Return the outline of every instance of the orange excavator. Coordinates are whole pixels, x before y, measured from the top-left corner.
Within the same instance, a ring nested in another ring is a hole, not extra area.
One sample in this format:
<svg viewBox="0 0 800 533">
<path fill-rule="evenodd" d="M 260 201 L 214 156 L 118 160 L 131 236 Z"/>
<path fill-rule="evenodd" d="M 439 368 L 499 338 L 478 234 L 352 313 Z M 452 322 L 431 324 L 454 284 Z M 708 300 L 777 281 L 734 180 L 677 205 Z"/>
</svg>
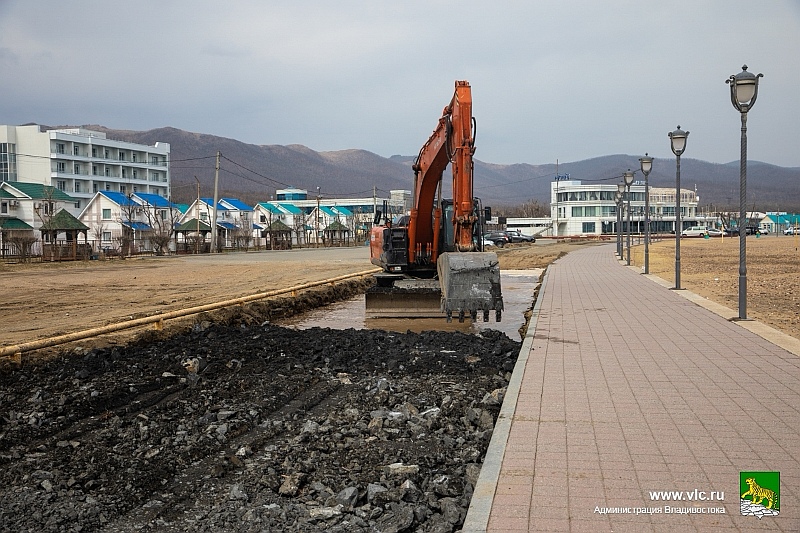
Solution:
<svg viewBox="0 0 800 533">
<path fill-rule="evenodd" d="M 413 206 L 409 214 L 392 221 L 383 213 L 377 211 L 370 237 L 371 262 L 384 270 L 376 276 L 376 284 L 366 294 L 366 313 L 368 318 L 424 318 L 445 316 L 449 322 L 455 314 L 461 322 L 468 314 L 474 321 L 480 311 L 487 322 L 490 310 L 496 311 L 496 320 L 500 322 L 503 304 L 497 255 L 483 250 L 483 224 L 491 215 L 490 209 L 483 209 L 480 199 L 473 197 L 473 157 L 475 150 L 475 121 L 472 115 L 471 87 L 467 81 L 455 81 L 455 92 L 449 105 L 445 107 L 435 130 L 421 149 L 414 165 Z M 448 165 L 452 168 L 452 199 L 442 199 L 442 176 Z"/>
</svg>

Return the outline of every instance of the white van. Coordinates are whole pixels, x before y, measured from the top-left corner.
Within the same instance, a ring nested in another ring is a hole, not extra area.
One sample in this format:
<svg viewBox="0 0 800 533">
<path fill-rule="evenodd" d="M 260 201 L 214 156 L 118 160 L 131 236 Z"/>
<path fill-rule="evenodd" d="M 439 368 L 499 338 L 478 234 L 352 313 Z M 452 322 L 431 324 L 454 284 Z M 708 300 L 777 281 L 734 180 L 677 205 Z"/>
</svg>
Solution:
<svg viewBox="0 0 800 533">
<path fill-rule="evenodd" d="M 708 231 L 706 227 L 698 226 L 693 226 L 683 230 L 681 233 L 681 237 L 703 237 L 707 235 Z"/>
</svg>

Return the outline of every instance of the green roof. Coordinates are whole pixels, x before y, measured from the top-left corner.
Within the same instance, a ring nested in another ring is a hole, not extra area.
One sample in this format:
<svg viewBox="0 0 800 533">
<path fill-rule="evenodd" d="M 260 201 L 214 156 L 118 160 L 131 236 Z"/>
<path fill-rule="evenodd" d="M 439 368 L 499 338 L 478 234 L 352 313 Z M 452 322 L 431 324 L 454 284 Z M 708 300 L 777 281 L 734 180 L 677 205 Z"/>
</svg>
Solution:
<svg viewBox="0 0 800 533">
<path fill-rule="evenodd" d="M 281 221 L 277 220 L 266 226 L 265 228 L 267 231 L 278 232 L 290 232 L 291 228 Z"/>
<path fill-rule="evenodd" d="M 43 200 L 63 201 L 68 202 L 74 202 L 77 200 L 64 192 L 52 186 L 35 183 L 19 182 L 5 182 L 5 185 L 14 188 L 32 199 Z"/>
<path fill-rule="evenodd" d="M 62 209 L 50 219 L 43 223 L 40 229 L 45 231 L 68 230 L 74 230 L 87 231 L 90 229 L 67 211 Z"/>
<path fill-rule="evenodd" d="M 16 197 L 8 192 L 4 189 L 0 188 L 0 198 L 14 199 Z"/>
<path fill-rule="evenodd" d="M 0 229 L 5 230 L 32 230 L 33 228 L 25 222 L 15 217 L 0 217 Z"/>
<path fill-rule="evenodd" d="M 325 231 L 349 231 L 349 229 L 340 222 L 339 221 L 335 221 L 325 228 Z"/>
<path fill-rule="evenodd" d="M 201 232 L 205 231 L 210 233 L 211 229 L 209 224 L 203 221 L 199 221 L 197 218 L 193 218 L 177 227 L 175 231 L 181 232 L 185 232 L 198 231 L 198 227 Z"/>
</svg>

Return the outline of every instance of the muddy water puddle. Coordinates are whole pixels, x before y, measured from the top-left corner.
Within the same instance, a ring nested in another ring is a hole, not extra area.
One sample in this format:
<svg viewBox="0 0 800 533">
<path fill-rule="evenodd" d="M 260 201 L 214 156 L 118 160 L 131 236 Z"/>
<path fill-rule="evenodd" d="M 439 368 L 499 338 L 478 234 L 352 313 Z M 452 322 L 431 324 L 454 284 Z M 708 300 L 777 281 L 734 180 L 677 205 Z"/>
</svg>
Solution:
<svg viewBox="0 0 800 533">
<path fill-rule="evenodd" d="M 525 319 L 524 312 L 533 306 L 534 291 L 542 272 L 541 268 L 531 270 L 511 270 L 501 272 L 501 284 L 505 309 L 500 323 L 494 321 L 495 312 L 490 312 L 490 322 L 482 322 L 479 315 L 479 320 L 473 323 L 468 319 L 461 323 L 456 319 L 449 323 L 444 318 L 410 319 L 365 319 L 365 298 L 363 294 L 348 300 L 275 322 L 281 325 L 301 329 L 316 327 L 323 327 L 337 329 L 379 329 L 404 332 L 409 330 L 413 332 L 430 331 L 456 331 L 476 333 L 484 329 L 492 329 L 501 331 L 514 340 L 519 339 L 519 329 L 523 326 Z"/>
</svg>

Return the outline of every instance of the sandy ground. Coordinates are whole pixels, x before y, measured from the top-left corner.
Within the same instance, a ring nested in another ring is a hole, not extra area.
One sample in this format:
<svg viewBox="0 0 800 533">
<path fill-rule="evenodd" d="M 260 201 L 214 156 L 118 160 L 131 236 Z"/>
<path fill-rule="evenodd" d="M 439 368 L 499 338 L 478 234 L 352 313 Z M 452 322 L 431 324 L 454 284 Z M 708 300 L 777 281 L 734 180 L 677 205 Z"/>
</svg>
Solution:
<svg viewBox="0 0 800 533">
<path fill-rule="evenodd" d="M 20 265 L 0 265 L 0 325 L 0 347 L 87 329 L 125 320 L 229 299 L 371 269 L 367 247 L 268 251 L 214 255 Z M 748 315 L 798 338 L 800 334 L 800 257 L 797 237 L 768 236 L 748 239 Z M 683 239 L 681 249 L 681 277 L 683 287 L 733 309 L 738 308 L 738 238 L 712 239 Z M 535 245 L 519 244 L 497 250 L 501 269 L 543 268 L 560 255 L 578 247 L 594 244 L 554 243 L 540 240 Z M 652 243 L 650 254 L 651 272 L 674 282 L 674 238 Z M 632 263 L 643 264 L 643 247 L 632 248 Z"/>
<path fill-rule="evenodd" d="M 0 283 L 2 298 L 0 305 L 0 345 L 10 345 L 73 332 L 140 317 L 221 301 L 371 269 L 367 247 L 341 249 L 309 249 L 286 251 L 268 251 L 214 255 L 136 258 L 132 259 L 0 266 Z"/>
</svg>

